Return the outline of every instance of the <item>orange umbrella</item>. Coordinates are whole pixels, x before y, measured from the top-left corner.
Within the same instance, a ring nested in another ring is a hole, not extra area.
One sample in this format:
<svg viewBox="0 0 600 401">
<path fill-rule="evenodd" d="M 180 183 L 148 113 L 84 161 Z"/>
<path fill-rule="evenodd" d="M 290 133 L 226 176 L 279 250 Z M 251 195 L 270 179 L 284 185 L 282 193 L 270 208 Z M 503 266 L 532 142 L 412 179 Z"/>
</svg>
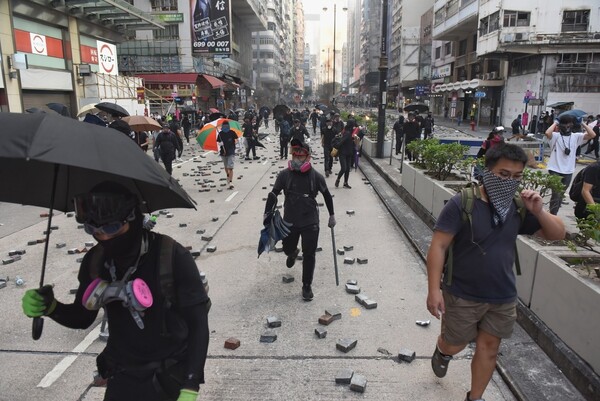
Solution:
<svg viewBox="0 0 600 401">
<path fill-rule="evenodd" d="M 132 116 L 122 117 L 123 121 L 127 122 L 133 131 L 154 131 L 162 129 L 161 125 L 155 120 L 153 118 L 139 115 Z"/>
<path fill-rule="evenodd" d="M 230 130 L 234 132 L 238 137 L 241 137 L 243 133 L 240 125 L 238 121 L 222 118 L 215 120 L 210 122 L 204 125 L 197 135 L 196 140 L 201 146 L 205 150 L 211 150 L 216 151 L 218 150 L 217 139 L 218 132 L 220 132 L 222 124 L 225 122 L 229 122 Z"/>
</svg>

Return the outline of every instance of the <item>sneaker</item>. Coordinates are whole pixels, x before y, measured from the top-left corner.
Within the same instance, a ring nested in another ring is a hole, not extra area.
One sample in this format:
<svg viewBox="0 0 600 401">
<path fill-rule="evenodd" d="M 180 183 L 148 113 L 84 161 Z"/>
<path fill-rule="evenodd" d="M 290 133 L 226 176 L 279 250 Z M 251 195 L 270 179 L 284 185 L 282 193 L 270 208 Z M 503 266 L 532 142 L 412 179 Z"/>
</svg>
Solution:
<svg viewBox="0 0 600 401">
<path fill-rule="evenodd" d="M 470 396 L 470 391 L 468 391 L 466 396 L 465 401 L 486 401 L 482 398 L 476 399 L 471 399 Z"/>
<path fill-rule="evenodd" d="M 339 188 L 339 182 L 340 184 L 339 179 L 336 179 L 335 184 L 336 189 L 338 186 Z"/>
<path fill-rule="evenodd" d="M 314 296 L 310 285 L 303 285 L 302 290 L 302 296 L 305 302 L 306 301 L 312 301 L 312 300 Z"/>
<path fill-rule="evenodd" d="M 349 189 L 353 188 L 347 183 L 344 183 L 343 187 Z"/>
<path fill-rule="evenodd" d="M 232 184 L 230 184 L 229 187 L 229 189 L 232 189 L 230 190 L 234 189 L 234 185 Z"/>
<path fill-rule="evenodd" d="M 292 254 L 287 257 L 286 262 L 286 266 L 289 268 L 293 267 L 300 250 L 298 249 L 300 248 L 296 248 L 296 249 Z"/>
<path fill-rule="evenodd" d="M 244 160 L 251 160 L 251 158 L 249 157 L 245 157 Z"/>
<path fill-rule="evenodd" d="M 436 344 L 436 348 L 432 357 L 431 362 L 432 368 L 435 375 L 440 378 L 444 377 L 446 375 L 449 362 L 453 359 L 452 356 L 444 356 L 439 350 L 438 346 Z"/>
<path fill-rule="evenodd" d="M 257 156 L 256 156 L 252 158 L 254 159 L 252 160 L 258 160 L 261 158 Z"/>
<path fill-rule="evenodd" d="M 330 173 L 329 171 L 325 171 L 325 176 L 328 177 L 329 177 Z"/>
</svg>

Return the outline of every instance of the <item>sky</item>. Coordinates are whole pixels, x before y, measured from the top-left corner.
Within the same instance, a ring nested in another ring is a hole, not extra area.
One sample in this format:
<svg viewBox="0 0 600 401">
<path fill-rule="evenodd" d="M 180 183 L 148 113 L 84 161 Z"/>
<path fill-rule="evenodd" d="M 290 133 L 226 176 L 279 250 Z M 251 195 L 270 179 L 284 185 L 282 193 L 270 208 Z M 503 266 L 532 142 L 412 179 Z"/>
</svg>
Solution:
<svg viewBox="0 0 600 401">
<path fill-rule="evenodd" d="M 336 6 L 336 51 L 337 55 L 336 62 L 336 70 L 337 82 L 341 81 L 341 50 L 346 40 L 346 11 L 342 10 L 347 6 L 347 0 L 303 0 L 304 13 L 305 13 L 305 42 L 309 44 L 311 54 L 319 54 L 319 65 L 327 62 L 327 49 L 330 48 L 330 63 L 332 63 L 333 57 L 333 33 L 334 11 L 334 3 Z M 306 15 L 318 15 L 319 21 L 313 21 L 306 17 Z M 327 11 L 322 10 L 327 6 Z"/>
</svg>

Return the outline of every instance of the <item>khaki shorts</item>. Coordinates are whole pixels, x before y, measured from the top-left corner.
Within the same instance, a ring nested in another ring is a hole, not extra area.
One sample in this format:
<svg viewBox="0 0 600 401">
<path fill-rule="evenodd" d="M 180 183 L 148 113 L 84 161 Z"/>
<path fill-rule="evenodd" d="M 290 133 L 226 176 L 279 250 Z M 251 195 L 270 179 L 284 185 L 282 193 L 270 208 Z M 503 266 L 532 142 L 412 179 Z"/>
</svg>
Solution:
<svg viewBox="0 0 600 401">
<path fill-rule="evenodd" d="M 442 318 L 441 334 L 445 342 L 452 345 L 463 345 L 475 339 L 479 330 L 483 331 L 499 338 L 508 338 L 512 335 L 514 324 L 516 320 L 516 301 L 504 304 L 498 304 L 482 303 L 463 299 L 443 291 L 443 295 L 446 311 Z"/>
</svg>

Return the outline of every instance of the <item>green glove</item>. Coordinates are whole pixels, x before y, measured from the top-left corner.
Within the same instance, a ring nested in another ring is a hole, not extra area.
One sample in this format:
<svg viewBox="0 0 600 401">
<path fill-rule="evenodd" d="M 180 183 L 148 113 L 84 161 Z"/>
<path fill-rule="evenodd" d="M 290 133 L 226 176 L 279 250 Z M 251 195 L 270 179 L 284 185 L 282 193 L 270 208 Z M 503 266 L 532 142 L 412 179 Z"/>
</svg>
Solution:
<svg viewBox="0 0 600 401">
<path fill-rule="evenodd" d="M 38 289 L 31 289 L 26 291 L 22 299 L 22 308 L 25 315 L 32 318 L 51 314 L 56 307 L 57 302 L 54 297 L 52 286 L 48 285 Z"/>
<path fill-rule="evenodd" d="M 193 391 L 188 389 L 182 389 L 178 398 L 177 401 L 196 401 L 197 397 L 199 393 L 197 391 Z"/>
</svg>

